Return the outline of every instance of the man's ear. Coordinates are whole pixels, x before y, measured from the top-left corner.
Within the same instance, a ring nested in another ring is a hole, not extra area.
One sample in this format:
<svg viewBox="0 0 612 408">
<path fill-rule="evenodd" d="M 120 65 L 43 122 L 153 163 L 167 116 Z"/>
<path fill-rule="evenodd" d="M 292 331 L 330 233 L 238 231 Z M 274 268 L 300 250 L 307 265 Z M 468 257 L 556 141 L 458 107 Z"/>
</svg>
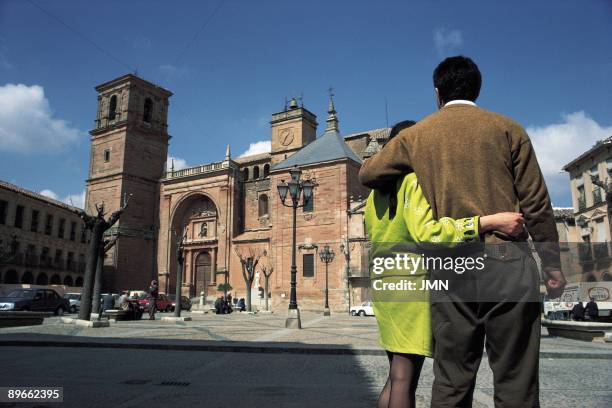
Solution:
<svg viewBox="0 0 612 408">
<path fill-rule="evenodd" d="M 436 100 L 437 105 L 438 109 L 440 109 L 444 106 L 444 102 L 442 100 L 440 96 L 439 91 L 437 87 L 435 87 L 434 90 L 435 90 Z"/>
</svg>

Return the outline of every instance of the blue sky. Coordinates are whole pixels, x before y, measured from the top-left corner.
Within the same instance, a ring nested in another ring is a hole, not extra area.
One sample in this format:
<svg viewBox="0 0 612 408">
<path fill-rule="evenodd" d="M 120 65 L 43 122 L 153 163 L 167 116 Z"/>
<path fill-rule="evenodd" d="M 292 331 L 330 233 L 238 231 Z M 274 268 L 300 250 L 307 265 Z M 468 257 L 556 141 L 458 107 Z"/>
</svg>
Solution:
<svg viewBox="0 0 612 408">
<path fill-rule="evenodd" d="M 29 0 L 1 0 L 0 5 L 0 178 L 36 191 L 51 190 L 58 198 L 78 200 L 83 190 L 90 158 L 88 132 L 92 127 L 96 110 L 96 85 L 137 68 L 138 74 L 175 92 L 170 105 L 169 131 L 173 137 L 169 152 L 178 162 L 193 165 L 222 159 L 228 142 L 235 156 L 247 151 L 252 143 L 269 140 L 269 116 L 282 108 L 285 96 L 304 94 L 304 103 L 324 124 L 328 86 L 334 86 L 342 134 L 385 126 L 385 98 L 388 104 L 389 124 L 404 119 L 420 119 L 435 109 L 430 73 L 442 57 L 461 53 L 472 57 L 479 64 L 484 80 L 479 105 L 511 116 L 530 130 L 555 205 L 570 206 L 567 174 L 559 174 L 562 165 L 603 137 L 612 135 L 612 2 L 605 0 L 577 1 L 419 1 L 254 1 L 224 0 L 167 2 L 106 0 L 101 2 Z M 252 146 L 255 151 L 266 144 Z"/>
</svg>

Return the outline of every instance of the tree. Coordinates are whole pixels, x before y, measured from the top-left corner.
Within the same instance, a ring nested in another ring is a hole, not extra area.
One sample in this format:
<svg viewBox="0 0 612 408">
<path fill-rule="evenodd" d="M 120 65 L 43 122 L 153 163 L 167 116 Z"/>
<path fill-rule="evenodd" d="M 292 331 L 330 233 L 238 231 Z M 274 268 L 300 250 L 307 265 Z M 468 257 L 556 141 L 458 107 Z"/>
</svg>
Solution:
<svg viewBox="0 0 612 408">
<path fill-rule="evenodd" d="M 104 260 L 105 256 L 116 243 L 119 236 L 119 233 L 110 239 L 105 239 L 103 245 L 100 245 L 100 252 L 98 256 L 95 275 L 93 293 L 93 298 L 92 302 L 93 306 L 92 310 L 96 313 L 98 313 L 98 319 L 102 318 L 101 317 L 101 302 L 100 295 L 102 283 L 102 277 L 104 265 Z"/>
<path fill-rule="evenodd" d="M 246 256 L 238 251 L 237 247 L 235 250 L 236 255 L 239 257 L 241 263 L 243 279 L 244 279 L 246 287 L 247 305 L 247 310 L 252 312 L 251 304 L 251 300 L 252 296 L 251 289 L 252 285 L 255 275 L 255 270 L 261 257 L 260 253 L 256 255 L 253 249 L 249 248 Z"/>
<path fill-rule="evenodd" d="M 91 235 L 87 252 L 87 258 L 82 295 L 81 304 L 79 312 L 79 319 L 84 320 L 90 320 L 92 305 L 92 296 L 95 274 L 97 267 L 100 254 L 103 250 L 104 242 L 104 233 L 119 221 L 120 217 L 127 207 L 128 200 L 125 196 L 123 206 L 118 210 L 112 213 L 108 220 L 105 218 L 104 203 L 95 205 L 96 211 L 96 215 L 90 215 L 84 212 L 80 215 L 85 225 L 85 227 L 91 231 Z"/>
<path fill-rule="evenodd" d="M 273 267 L 269 267 L 265 265 L 261 267 L 261 271 L 263 272 L 264 276 L 264 293 L 265 305 L 266 311 L 269 311 L 269 278 L 273 271 Z"/>
<path fill-rule="evenodd" d="M 228 283 L 220 283 L 217 288 L 217 291 L 226 293 L 231 291 L 234 288 Z"/>
</svg>

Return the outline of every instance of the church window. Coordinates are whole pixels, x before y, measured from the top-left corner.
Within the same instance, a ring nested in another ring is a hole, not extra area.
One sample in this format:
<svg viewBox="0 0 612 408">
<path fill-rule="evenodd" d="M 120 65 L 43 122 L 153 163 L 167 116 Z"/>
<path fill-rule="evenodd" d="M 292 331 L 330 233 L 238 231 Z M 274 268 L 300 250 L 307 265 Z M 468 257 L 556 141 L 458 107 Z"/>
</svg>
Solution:
<svg viewBox="0 0 612 408">
<path fill-rule="evenodd" d="M 110 160 L 110 149 L 105 149 L 104 152 L 104 162 L 109 162 Z"/>
<path fill-rule="evenodd" d="M 253 169 L 253 179 L 259 179 L 259 166 L 255 166 Z"/>
<path fill-rule="evenodd" d="M 149 123 L 151 122 L 152 113 L 153 107 L 153 103 L 151 99 L 150 98 L 146 98 L 144 103 L 143 116 L 143 121 Z"/>
<path fill-rule="evenodd" d="M 265 178 L 269 176 L 270 166 L 269 164 L 265 164 L 263 168 L 263 177 Z"/>
<path fill-rule="evenodd" d="M 244 168 L 243 173 L 244 177 L 244 181 L 248 181 L 249 179 L 249 168 L 247 167 L 248 168 Z"/>
<path fill-rule="evenodd" d="M 303 212 L 313 212 L 314 210 L 314 198 L 315 200 L 314 194 L 315 196 L 314 190 L 309 200 L 305 203 L 303 208 Z"/>
<path fill-rule="evenodd" d="M 267 195 L 263 194 L 259 196 L 258 209 L 258 213 L 259 217 L 267 216 L 268 214 L 268 199 Z"/>
<path fill-rule="evenodd" d="M 303 254 L 303 277 L 314 277 L 314 254 Z"/>
<path fill-rule="evenodd" d="M 116 116 L 117 102 L 117 97 L 116 95 L 112 95 L 110 99 L 108 116 L 108 120 L 115 120 Z"/>
</svg>

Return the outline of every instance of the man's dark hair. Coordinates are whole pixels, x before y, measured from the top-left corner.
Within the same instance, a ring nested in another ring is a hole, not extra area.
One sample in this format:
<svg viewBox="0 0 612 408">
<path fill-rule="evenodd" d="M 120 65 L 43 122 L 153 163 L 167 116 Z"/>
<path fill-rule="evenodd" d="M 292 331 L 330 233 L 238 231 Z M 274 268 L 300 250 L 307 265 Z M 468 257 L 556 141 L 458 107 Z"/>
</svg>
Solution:
<svg viewBox="0 0 612 408">
<path fill-rule="evenodd" d="M 416 122 L 411 120 L 405 120 L 395 124 L 391 129 L 389 136 L 387 141 L 389 141 L 396 136 L 401 131 L 409 127 L 413 126 Z"/>
<path fill-rule="evenodd" d="M 435 69 L 433 75 L 433 79 L 434 87 L 438 89 L 439 96 L 443 103 L 458 99 L 475 101 L 479 95 L 482 81 L 481 74 L 477 66 L 470 58 L 462 56 L 455 56 L 444 59 Z"/>
</svg>

